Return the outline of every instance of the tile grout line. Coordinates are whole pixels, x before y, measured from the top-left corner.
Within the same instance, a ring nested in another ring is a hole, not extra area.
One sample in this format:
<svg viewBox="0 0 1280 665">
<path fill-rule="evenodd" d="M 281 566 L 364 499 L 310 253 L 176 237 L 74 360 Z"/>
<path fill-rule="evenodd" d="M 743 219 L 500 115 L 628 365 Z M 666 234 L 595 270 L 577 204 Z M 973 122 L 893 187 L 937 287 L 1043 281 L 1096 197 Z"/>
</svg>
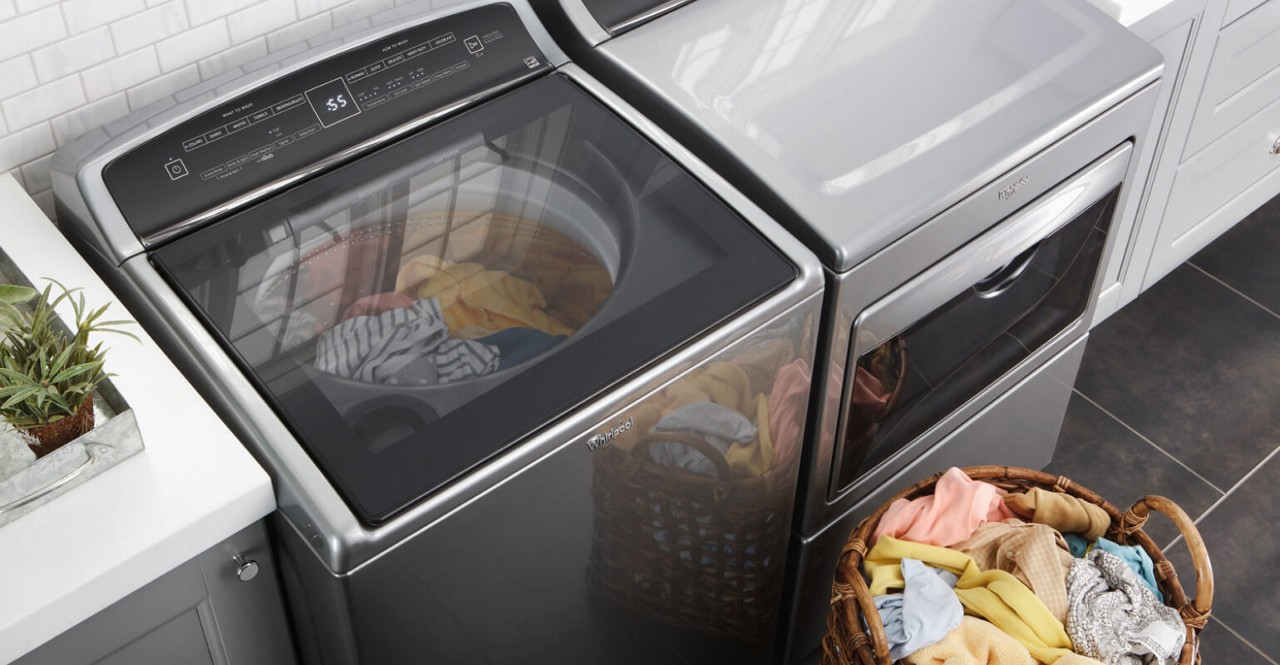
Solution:
<svg viewBox="0 0 1280 665">
<path fill-rule="evenodd" d="M 1200 522 L 1211 514 L 1222 503 L 1246 482 L 1256 474 L 1268 463 L 1280 453 L 1280 447 L 1277 447 L 1239 480 L 1221 497 L 1217 500 L 1198 517 L 1193 520 L 1193 523 L 1198 526 Z M 1182 540 L 1182 536 L 1178 535 L 1169 545 L 1162 549 L 1162 552 L 1166 552 L 1172 547 Z"/>
<path fill-rule="evenodd" d="M 1198 266 L 1190 261 L 1185 263 L 1248 302 L 1261 309 L 1275 318 L 1280 319 L 1280 314 L 1274 311 L 1233 287 L 1229 284 Z"/>
<path fill-rule="evenodd" d="M 1073 391 L 1092 405 L 1117 422 L 1130 432 L 1162 453 L 1216 491 L 1225 496 L 1225 492 L 1220 488 L 1145 436 L 1127 423 L 1093 400 L 1078 389 L 1073 387 Z"/>
<path fill-rule="evenodd" d="M 1215 623 L 1234 636 L 1242 643 L 1259 655 L 1272 665 L 1279 665 L 1276 660 L 1272 658 L 1240 633 L 1217 617 L 1213 617 L 1210 622 Z"/>
</svg>

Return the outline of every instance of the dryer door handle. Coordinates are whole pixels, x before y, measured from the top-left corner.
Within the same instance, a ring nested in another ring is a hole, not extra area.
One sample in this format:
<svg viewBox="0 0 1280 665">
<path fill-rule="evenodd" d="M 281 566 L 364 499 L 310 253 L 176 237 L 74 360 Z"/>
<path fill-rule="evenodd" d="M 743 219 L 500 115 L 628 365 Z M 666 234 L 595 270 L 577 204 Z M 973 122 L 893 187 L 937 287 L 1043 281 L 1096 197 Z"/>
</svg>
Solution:
<svg viewBox="0 0 1280 665">
<path fill-rule="evenodd" d="M 972 287 L 978 297 L 988 299 L 997 297 L 1013 286 L 1031 264 L 1043 241 L 1033 245 L 1018 255 L 1007 264 L 996 270 Z"/>
</svg>

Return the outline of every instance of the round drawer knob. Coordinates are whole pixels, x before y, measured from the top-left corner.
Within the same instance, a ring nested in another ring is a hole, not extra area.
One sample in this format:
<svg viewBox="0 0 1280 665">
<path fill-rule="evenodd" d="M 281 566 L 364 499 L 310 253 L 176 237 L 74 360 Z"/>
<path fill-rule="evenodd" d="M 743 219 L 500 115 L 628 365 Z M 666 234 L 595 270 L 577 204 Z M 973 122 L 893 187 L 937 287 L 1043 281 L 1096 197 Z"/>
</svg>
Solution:
<svg viewBox="0 0 1280 665">
<path fill-rule="evenodd" d="M 1269 152 L 1274 155 L 1276 154 L 1280 154 L 1280 139 L 1277 139 L 1271 147 Z"/>
<path fill-rule="evenodd" d="M 249 582 L 255 578 L 259 572 L 259 566 L 257 562 L 253 560 L 246 560 L 241 554 L 237 554 L 233 559 L 237 566 L 236 571 L 237 578 L 243 582 Z"/>
</svg>

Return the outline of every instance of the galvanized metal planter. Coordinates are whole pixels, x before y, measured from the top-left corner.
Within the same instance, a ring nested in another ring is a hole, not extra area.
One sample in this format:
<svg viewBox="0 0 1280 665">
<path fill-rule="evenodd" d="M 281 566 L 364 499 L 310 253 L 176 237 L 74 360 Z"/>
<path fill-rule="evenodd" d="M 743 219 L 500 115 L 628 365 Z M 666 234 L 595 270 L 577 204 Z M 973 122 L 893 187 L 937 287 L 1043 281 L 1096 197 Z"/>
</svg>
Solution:
<svg viewBox="0 0 1280 665">
<path fill-rule="evenodd" d="M 142 437 L 132 410 L 108 381 L 95 394 L 95 428 L 0 481 L 0 528 L 61 494 L 81 484 L 144 449 Z"/>
<path fill-rule="evenodd" d="M 92 430 L 22 468 L 0 479 L 0 528 L 68 490 L 87 481 L 142 450 L 144 445 L 134 414 L 127 402 L 108 379 L 94 393 L 95 426 Z M 0 249 L 0 281 L 14 284 L 31 285 L 30 281 L 20 272 L 5 253 Z"/>
</svg>

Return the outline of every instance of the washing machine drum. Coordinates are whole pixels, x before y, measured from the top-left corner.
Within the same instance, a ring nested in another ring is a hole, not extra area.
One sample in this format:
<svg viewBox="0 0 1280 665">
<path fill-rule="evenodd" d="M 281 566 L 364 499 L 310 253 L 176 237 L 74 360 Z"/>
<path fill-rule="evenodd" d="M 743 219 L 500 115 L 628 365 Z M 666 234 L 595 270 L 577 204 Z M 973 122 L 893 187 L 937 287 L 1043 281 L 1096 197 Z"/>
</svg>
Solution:
<svg viewBox="0 0 1280 665">
<path fill-rule="evenodd" d="M 559 75 L 548 75 L 451 120 L 159 248 L 151 256 L 324 469 L 362 520 L 375 525 L 552 421 L 600 391 L 795 278 L 795 269 L 716 198 L 629 127 Z"/>
</svg>

